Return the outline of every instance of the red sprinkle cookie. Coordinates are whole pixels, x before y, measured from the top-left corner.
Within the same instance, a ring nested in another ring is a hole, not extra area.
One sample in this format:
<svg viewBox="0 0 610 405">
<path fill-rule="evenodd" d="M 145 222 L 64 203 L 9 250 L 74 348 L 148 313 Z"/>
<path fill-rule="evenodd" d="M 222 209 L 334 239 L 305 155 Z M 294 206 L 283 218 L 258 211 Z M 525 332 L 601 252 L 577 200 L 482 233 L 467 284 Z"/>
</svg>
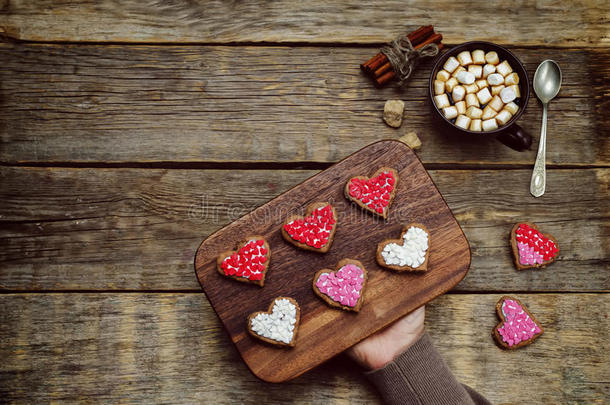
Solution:
<svg viewBox="0 0 610 405">
<path fill-rule="evenodd" d="M 361 262 L 351 259 L 343 259 L 337 265 L 337 270 L 323 269 L 317 272 L 314 277 L 313 284 L 314 292 L 331 307 L 335 307 L 350 311 L 358 312 L 363 302 L 363 294 L 367 279 L 367 272 Z"/>
<path fill-rule="evenodd" d="M 543 329 L 535 318 L 519 300 L 515 298 L 507 296 L 503 296 L 498 302 L 496 306 L 497 314 L 501 321 L 494 329 L 493 333 L 496 340 L 501 347 L 511 350 L 530 344 L 543 333 Z"/>
<path fill-rule="evenodd" d="M 535 224 L 525 222 L 516 224 L 511 230 L 510 241 L 515 261 L 516 266 L 518 270 L 543 267 L 550 263 L 554 262 L 559 252 L 559 248 L 555 239 L 552 235 L 539 232 Z"/>
<path fill-rule="evenodd" d="M 271 252 L 268 244 L 262 236 L 248 236 L 245 240 L 237 245 L 237 250 L 233 251 L 226 251 L 220 254 L 217 259 L 217 268 L 220 274 L 234 279 L 238 281 L 246 282 L 263 286 L 266 273 L 270 262 Z"/>
<path fill-rule="evenodd" d="M 247 324 L 248 332 L 253 336 L 265 342 L 278 346 L 294 347 L 296 343 L 296 339 L 300 318 L 300 309 L 298 304 L 294 299 L 287 297 L 277 297 L 272 301 L 267 312 L 260 311 L 253 313 L 248 317 Z"/>
<path fill-rule="evenodd" d="M 389 208 L 394 198 L 399 177 L 395 169 L 392 168 L 382 167 L 375 172 L 370 178 L 362 176 L 351 177 L 346 184 L 344 192 L 347 199 L 352 201 L 365 210 L 387 219 L 389 212 Z"/>
<path fill-rule="evenodd" d="M 337 225 L 337 215 L 335 210 L 329 202 L 318 202 L 308 206 L 306 216 L 290 216 L 284 223 L 281 230 L 283 237 L 289 242 L 300 248 L 308 250 L 317 251 L 323 253 L 329 250 L 333 240 Z"/>
</svg>

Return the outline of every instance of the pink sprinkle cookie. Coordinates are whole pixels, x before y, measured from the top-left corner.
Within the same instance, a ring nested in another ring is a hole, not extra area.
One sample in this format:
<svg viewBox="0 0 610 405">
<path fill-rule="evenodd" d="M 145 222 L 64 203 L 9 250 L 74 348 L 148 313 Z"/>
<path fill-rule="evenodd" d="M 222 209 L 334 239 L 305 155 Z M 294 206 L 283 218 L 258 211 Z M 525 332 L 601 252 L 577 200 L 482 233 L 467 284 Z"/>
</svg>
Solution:
<svg viewBox="0 0 610 405">
<path fill-rule="evenodd" d="M 498 302 L 496 306 L 497 314 L 501 321 L 494 329 L 494 336 L 499 345 L 506 349 L 515 349 L 530 344 L 543 333 L 543 329 L 535 318 L 519 300 L 508 296 L 503 296 Z"/>
<path fill-rule="evenodd" d="M 363 294 L 367 278 L 367 272 L 361 262 L 351 259 L 343 259 L 337 265 L 337 270 L 333 271 L 329 269 L 322 269 L 315 274 L 313 282 L 313 288 L 315 293 L 330 306 L 350 311 L 358 312 L 363 302 Z"/>
<path fill-rule="evenodd" d="M 510 236 L 510 241 L 515 261 L 515 264 L 518 270 L 543 267 L 554 262 L 559 253 L 559 247 L 553 235 L 541 233 L 533 223 L 522 222 L 524 223 L 518 223 L 512 228 Z"/>
</svg>

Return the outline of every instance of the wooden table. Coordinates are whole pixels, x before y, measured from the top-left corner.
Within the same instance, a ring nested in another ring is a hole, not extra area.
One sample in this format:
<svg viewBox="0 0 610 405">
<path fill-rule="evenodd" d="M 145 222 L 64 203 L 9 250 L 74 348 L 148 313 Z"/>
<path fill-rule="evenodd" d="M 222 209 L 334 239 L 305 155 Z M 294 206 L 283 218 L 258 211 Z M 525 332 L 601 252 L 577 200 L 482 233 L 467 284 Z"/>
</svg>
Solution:
<svg viewBox="0 0 610 405">
<path fill-rule="evenodd" d="M 155 2 L 42 2 L 4 2 L 0 8 L 0 238 L 0 398 L 7 401 L 40 403 L 50 401 L 256 403 L 372 403 L 379 397 L 348 359 L 341 356 L 291 382 L 277 385 L 263 383 L 250 374 L 231 344 L 197 283 L 193 268 L 194 251 L 207 235 L 358 149 L 380 138 L 395 139 L 416 130 L 424 144 L 418 153 L 466 233 L 472 248 L 472 267 L 466 278 L 452 291 L 427 305 L 426 327 L 457 377 L 496 403 L 604 403 L 610 396 L 609 320 L 610 150 L 608 134 L 610 61 L 607 4 L 583 0 L 568 6 L 553 0 L 515 6 L 510 2 L 436 1 L 433 6 L 389 1 L 365 2 L 212 2 L 193 1 Z M 411 28 L 433 23 L 449 45 L 480 38 L 507 45 L 525 64 L 531 78 L 541 59 L 556 59 L 563 71 L 563 87 L 550 107 L 547 194 L 536 200 L 528 192 L 540 125 L 541 105 L 532 98 L 520 123 L 536 137 L 531 151 L 515 152 L 493 140 L 451 138 L 431 124 L 426 90 L 430 61 L 422 64 L 406 88 L 375 89 L 357 66 L 376 52 L 380 44 Z M 520 297 L 545 327 L 544 337 L 525 349 L 507 353 L 494 346 L 490 333 L 496 322 L 494 303 L 506 292 Z M 544 271 L 515 271 L 506 240 L 512 223 L 529 219 L 557 237 L 561 247 L 560 261 Z M 391 97 L 406 101 L 405 123 L 396 131 L 381 122 L 382 104 Z"/>
</svg>

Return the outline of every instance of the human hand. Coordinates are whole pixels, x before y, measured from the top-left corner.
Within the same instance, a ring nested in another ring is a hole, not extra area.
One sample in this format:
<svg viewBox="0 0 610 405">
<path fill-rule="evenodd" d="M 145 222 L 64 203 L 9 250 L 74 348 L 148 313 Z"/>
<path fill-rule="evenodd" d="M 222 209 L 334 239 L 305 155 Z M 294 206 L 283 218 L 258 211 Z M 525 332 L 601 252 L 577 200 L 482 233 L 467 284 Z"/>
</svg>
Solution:
<svg viewBox="0 0 610 405">
<path fill-rule="evenodd" d="M 381 368 L 391 361 L 409 347 L 423 334 L 424 330 L 425 306 L 422 306 L 394 323 L 388 327 L 368 337 L 347 350 L 346 354 L 362 366 L 370 370 Z"/>
</svg>

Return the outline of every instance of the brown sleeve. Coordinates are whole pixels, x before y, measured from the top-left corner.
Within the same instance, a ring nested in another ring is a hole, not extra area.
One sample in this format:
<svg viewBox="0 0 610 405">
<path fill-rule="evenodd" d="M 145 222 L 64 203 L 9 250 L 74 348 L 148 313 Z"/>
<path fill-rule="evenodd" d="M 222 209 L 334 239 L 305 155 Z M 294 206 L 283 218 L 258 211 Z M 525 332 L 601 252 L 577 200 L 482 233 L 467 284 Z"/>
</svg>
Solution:
<svg viewBox="0 0 610 405">
<path fill-rule="evenodd" d="M 426 332 L 410 347 L 403 353 L 382 368 L 366 373 L 367 378 L 377 387 L 385 403 L 390 404 L 410 404 L 425 405 L 448 404 L 474 404 L 478 405 L 491 404 L 486 399 L 469 387 L 463 385 L 458 382 L 447 365 L 433 345 L 430 337 Z"/>
</svg>

